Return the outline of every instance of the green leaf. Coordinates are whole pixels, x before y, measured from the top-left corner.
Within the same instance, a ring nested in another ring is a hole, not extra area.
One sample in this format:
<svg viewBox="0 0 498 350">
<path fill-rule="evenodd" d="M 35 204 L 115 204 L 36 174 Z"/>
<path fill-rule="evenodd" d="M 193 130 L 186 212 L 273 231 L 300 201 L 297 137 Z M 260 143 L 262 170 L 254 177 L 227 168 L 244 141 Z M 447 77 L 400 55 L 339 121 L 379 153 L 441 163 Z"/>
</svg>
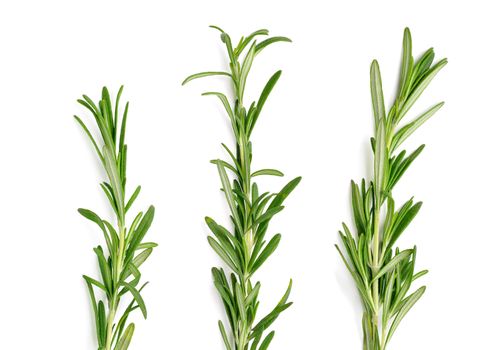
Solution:
<svg viewBox="0 0 498 350">
<path fill-rule="evenodd" d="M 250 136 L 258 119 L 264 105 L 269 96 L 279 79 L 281 75 L 282 71 L 279 70 L 271 76 L 261 93 L 257 103 L 257 106 L 253 114 L 249 123 L 248 135 Z"/>
<path fill-rule="evenodd" d="M 292 180 L 286 185 L 282 189 L 275 197 L 270 205 L 270 208 L 281 206 L 284 201 L 297 186 L 300 182 L 302 178 L 301 177 L 297 177 Z"/>
<path fill-rule="evenodd" d="M 92 211 L 88 209 L 78 208 L 78 212 L 87 219 L 97 224 L 101 229 L 104 235 L 105 241 L 106 239 L 106 244 L 109 251 L 112 251 L 113 247 L 113 245 L 110 238 L 108 233 L 107 232 L 103 221 L 97 214 Z"/>
<path fill-rule="evenodd" d="M 206 92 L 201 95 L 203 96 L 216 96 L 219 98 L 223 105 L 234 127 L 236 126 L 235 116 L 234 115 L 231 107 L 226 96 L 224 94 L 217 92 Z"/>
<path fill-rule="evenodd" d="M 253 223 L 253 226 L 255 226 L 259 224 L 267 222 L 275 215 L 284 209 L 284 206 L 279 206 L 281 207 L 273 207 L 268 209 L 265 213 L 258 217 L 257 218 Z"/>
<path fill-rule="evenodd" d="M 115 125 L 112 110 L 112 103 L 110 97 L 109 91 L 105 85 L 102 89 L 101 99 L 99 103 L 100 108 L 103 116 L 107 123 L 108 129 L 109 130 L 112 137 L 112 139 L 115 143 L 116 138 L 115 137 Z"/>
<path fill-rule="evenodd" d="M 406 315 L 413 306 L 421 297 L 424 293 L 426 289 L 426 286 L 421 287 L 408 297 L 405 300 L 400 310 L 397 314 L 389 330 L 387 338 L 386 343 L 390 340 L 394 332 L 399 325 L 401 321 Z"/>
<path fill-rule="evenodd" d="M 245 301 L 241 287 L 239 283 L 235 283 L 235 294 L 237 305 L 238 312 L 240 319 L 243 324 L 245 324 L 247 320 L 246 313 L 246 308 Z"/>
<path fill-rule="evenodd" d="M 277 170 L 273 169 L 261 169 L 251 174 L 251 177 L 254 177 L 264 175 L 277 176 L 281 177 L 285 175 L 281 172 Z"/>
<path fill-rule="evenodd" d="M 412 43 L 411 34 L 409 28 L 405 28 L 403 42 L 403 53 L 401 73 L 400 84 L 400 91 L 399 95 L 404 96 L 408 90 L 409 78 L 411 74 L 413 66 L 412 47 Z"/>
<path fill-rule="evenodd" d="M 414 281 L 419 278 L 425 275 L 430 271 L 427 270 L 423 270 L 413 275 L 412 280 L 413 281 Z"/>
<path fill-rule="evenodd" d="M 421 145 L 405 159 L 403 159 L 405 151 L 400 152 L 396 159 L 392 165 L 389 175 L 390 175 L 389 182 L 387 188 L 389 192 L 399 180 L 414 160 L 418 157 L 425 147 L 425 145 Z"/>
<path fill-rule="evenodd" d="M 412 255 L 413 251 L 412 249 L 406 249 L 395 256 L 386 264 L 383 266 L 375 276 L 373 276 L 371 283 L 372 283 L 383 276 L 385 274 L 392 271 L 397 265 L 403 262 L 408 259 Z"/>
<path fill-rule="evenodd" d="M 236 56 L 240 55 L 246 46 L 257 36 L 264 35 L 268 35 L 269 31 L 265 29 L 255 31 L 241 41 L 240 45 L 239 45 L 235 48 L 234 52 Z"/>
<path fill-rule="evenodd" d="M 261 345 L 259 349 L 260 350 L 266 350 L 269 346 L 274 336 L 275 332 L 273 331 L 266 336 Z"/>
<path fill-rule="evenodd" d="M 110 203 L 113 210 L 116 215 L 118 215 L 118 211 L 116 203 L 116 201 L 112 192 L 112 189 L 108 183 L 104 182 L 99 185 L 108 199 L 109 203 Z"/>
<path fill-rule="evenodd" d="M 218 162 L 217 165 L 218 170 L 222 185 L 223 190 L 233 218 L 239 230 L 239 232 L 243 232 L 242 226 L 239 217 L 234 199 L 231 185 L 224 167 L 222 163 Z"/>
<path fill-rule="evenodd" d="M 393 292 L 394 283 L 396 274 L 393 272 L 388 276 L 386 289 L 384 293 L 384 303 L 382 317 L 382 327 L 385 329 L 387 326 L 389 319 L 390 315 L 390 311 Z"/>
<path fill-rule="evenodd" d="M 236 249 L 241 247 L 240 243 L 227 229 L 220 225 L 216 223 L 213 219 L 209 217 L 205 217 L 205 221 L 213 234 L 221 241 L 225 241 L 230 247 L 232 249 Z"/>
<path fill-rule="evenodd" d="M 374 166 L 375 197 L 376 205 L 380 208 L 382 201 L 382 197 L 384 189 L 384 184 L 386 173 L 387 161 L 387 155 L 385 135 L 385 128 L 384 121 L 385 120 L 381 119 L 378 124 L 375 140 L 376 140 Z"/>
<path fill-rule="evenodd" d="M 103 291 L 106 292 L 106 289 L 104 285 L 100 282 L 88 276 L 84 275 L 83 276 L 88 285 L 92 284 L 99 288 Z M 92 291 L 93 293 L 93 289 L 92 287 Z"/>
<path fill-rule="evenodd" d="M 154 217 L 155 210 L 154 206 L 150 206 L 138 225 L 134 231 L 130 232 L 131 238 L 128 248 L 126 252 L 126 257 L 125 264 L 130 261 L 133 257 L 135 251 L 143 239 L 151 225 Z"/>
<path fill-rule="evenodd" d="M 221 162 L 225 168 L 229 169 L 231 171 L 236 175 L 238 174 L 238 170 L 233 166 L 227 162 L 222 160 L 216 159 L 218 160 L 211 160 L 210 163 L 217 165 L 219 161 L 220 162 Z"/>
<path fill-rule="evenodd" d="M 113 285 L 111 271 L 109 266 L 104 256 L 101 246 L 99 246 L 93 250 L 96 253 L 98 260 L 99 267 L 104 284 L 106 288 L 107 293 L 110 295 L 113 289 Z"/>
<path fill-rule="evenodd" d="M 285 303 L 287 304 L 280 305 L 280 304 L 274 309 L 257 324 L 252 330 L 254 334 L 255 334 L 266 329 L 277 319 L 280 314 L 292 305 L 292 303 Z"/>
<path fill-rule="evenodd" d="M 236 167 L 236 170 L 241 173 L 243 172 L 237 159 L 231 150 L 223 143 L 221 144 L 224 149 L 229 155 Z M 212 160 L 211 163 L 216 164 L 220 160 Z M 224 165 L 226 164 L 222 161 L 220 162 Z"/>
<path fill-rule="evenodd" d="M 108 146 L 104 146 L 103 152 L 105 163 L 106 172 L 107 172 L 112 189 L 112 192 L 116 201 L 118 212 L 118 217 L 123 218 L 124 216 L 123 194 L 122 190 L 123 190 L 122 184 L 116 165 L 116 159 L 114 153 L 110 150 Z"/>
<path fill-rule="evenodd" d="M 220 295 L 222 299 L 225 309 L 228 318 L 233 330 L 234 328 L 234 324 L 236 317 L 236 312 L 234 306 L 237 303 L 233 301 L 229 290 L 226 285 L 225 287 L 226 281 L 220 281 L 220 279 L 216 277 L 216 272 L 213 272 L 214 284 Z M 213 267 L 213 271 L 215 270 Z"/>
<path fill-rule="evenodd" d="M 154 248 L 158 246 L 158 244 L 153 242 L 144 242 L 146 243 L 141 243 L 137 246 L 137 250 L 145 249 L 150 248 Z"/>
<path fill-rule="evenodd" d="M 392 148 L 394 150 L 400 145 L 416 130 L 431 117 L 444 105 L 444 102 L 440 102 L 425 112 L 410 123 L 401 128 L 393 137 Z"/>
<path fill-rule="evenodd" d="M 229 340 L 222 322 L 220 321 L 218 321 L 218 325 L 226 348 L 226 350 L 232 350 Z"/>
<path fill-rule="evenodd" d="M 127 119 L 129 108 L 129 102 L 127 102 L 125 106 L 125 109 L 123 115 L 121 126 L 120 137 L 119 146 L 119 150 L 122 151 L 123 151 L 125 144 L 125 135 L 126 131 Z"/>
<path fill-rule="evenodd" d="M 135 190 L 130 198 L 127 203 L 125 207 L 125 212 L 127 212 L 131 207 L 134 202 L 138 196 L 140 192 L 141 188 L 141 186 L 138 186 Z"/>
<path fill-rule="evenodd" d="M 113 344 L 116 339 L 120 339 L 123 333 L 126 322 L 130 313 L 139 308 L 139 306 L 135 304 L 135 300 L 133 299 L 128 305 L 124 312 L 123 313 L 117 325 L 112 340 Z M 147 284 L 146 282 L 138 291 L 141 292 Z"/>
<path fill-rule="evenodd" d="M 251 267 L 251 274 L 252 274 L 257 271 L 257 270 L 268 258 L 276 249 L 277 248 L 281 238 L 281 234 L 277 234 L 272 237 L 272 238 L 255 261 L 253 265 Z"/>
<path fill-rule="evenodd" d="M 344 255 L 340 249 L 337 244 L 335 246 L 340 255 L 340 257 L 356 283 L 358 291 L 359 291 L 365 305 L 371 310 L 375 310 L 374 303 L 372 297 L 367 289 L 366 291 L 365 285 L 361 277 L 358 273 L 348 262 Z"/>
<path fill-rule="evenodd" d="M 253 333 L 253 338 L 252 344 L 250 350 L 257 350 L 257 348 L 261 339 L 262 335 L 262 333 L 264 332 L 260 331 L 256 333 Z"/>
<path fill-rule="evenodd" d="M 280 305 L 282 305 L 286 303 L 290 295 L 291 289 L 292 291 L 293 280 L 291 279 L 290 278 L 288 286 L 283 296 L 279 302 Z"/>
<path fill-rule="evenodd" d="M 222 32 L 221 36 L 220 37 L 223 43 L 225 43 L 225 44 L 230 61 L 231 64 L 235 66 L 236 60 L 234 53 L 230 36 L 225 32 Z"/>
<path fill-rule="evenodd" d="M 257 282 L 255 286 L 247 296 L 245 300 L 245 305 L 249 305 L 254 302 L 257 298 L 261 286 L 260 282 Z"/>
<path fill-rule="evenodd" d="M 404 104 L 403 105 L 399 113 L 398 120 L 401 120 L 403 117 L 418 99 L 423 92 L 432 80 L 443 67 L 447 64 L 447 60 L 443 59 L 427 72 L 423 79 L 419 82 Z"/>
<path fill-rule="evenodd" d="M 422 202 L 417 202 L 407 210 L 403 212 L 400 211 L 393 226 L 392 231 L 389 238 L 389 243 L 386 249 L 390 249 L 396 241 L 418 213 L 422 205 Z"/>
<path fill-rule="evenodd" d="M 132 262 L 132 266 L 133 266 L 138 269 L 149 257 L 151 254 L 153 250 L 152 248 L 147 248 L 135 257 L 133 258 Z M 123 276 L 121 280 L 125 280 L 132 273 L 129 269 Z"/>
<path fill-rule="evenodd" d="M 93 312 L 94 312 L 95 322 L 97 335 L 99 332 L 99 312 L 97 304 L 94 290 L 92 284 L 94 284 L 93 280 L 94 281 L 97 282 L 100 289 L 100 283 L 84 275 L 83 278 L 85 279 L 90 296 L 91 303 Z M 105 288 L 102 284 L 103 289 L 105 292 Z"/>
<path fill-rule="evenodd" d="M 89 220 L 95 223 L 105 232 L 105 227 L 102 220 L 97 214 L 92 211 L 88 209 L 79 208 L 78 211 L 80 214 Z"/>
<path fill-rule="evenodd" d="M 124 286 L 122 287 L 126 288 L 132 294 L 134 299 L 138 305 L 145 319 L 147 318 L 147 310 L 144 302 L 143 299 L 137 289 L 130 284 L 124 281 L 120 283 Z"/>
<path fill-rule="evenodd" d="M 256 54 L 261 52 L 264 48 L 274 43 L 281 42 L 292 42 L 292 40 L 286 37 L 280 36 L 275 36 L 277 37 L 272 37 L 265 40 L 264 40 L 256 45 Z"/>
<path fill-rule="evenodd" d="M 244 60 L 241 68 L 239 84 L 239 96 L 242 96 L 244 92 L 247 78 L 250 70 L 251 69 L 253 60 L 256 52 L 255 49 L 256 45 L 253 43 L 250 48 Z"/>
<path fill-rule="evenodd" d="M 119 108 L 119 104 L 123 90 L 124 90 L 124 85 L 121 85 L 118 91 L 118 93 L 116 99 L 114 112 L 115 122 L 114 122 L 117 132 L 118 126 L 118 122 Z"/>
<path fill-rule="evenodd" d="M 223 248 L 216 240 L 209 236 L 207 238 L 209 243 L 212 248 L 232 270 L 236 271 L 240 271 L 239 270 L 229 255 Z"/>
<path fill-rule="evenodd" d="M 243 51 L 244 51 L 245 47 L 257 36 L 262 35 L 268 35 L 269 31 L 266 29 L 260 29 L 250 34 L 245 38 L 242 39 L 240 43 L 234 51 L 237 56 Z"/>
<path fill-rule="evenodd" d="M 92 143 L 98 156 L 102 163 L 104 162 L 104 159 L 102 154 L 94 138 L 84 123 L 78 116 L 74 115 L 74 117 L 76 120 L 80 125 Z"/>
<path fill-rule="evenodd" d="M 430 48 L 424 53 L 416 63 L 413 69 L 413 73 L 412 73 L 410 85 L 415 86 L 424 78 L 425 74 L 430 69 L 435 57 L 434 49 Z"/>
<path fill-rule="evenodd" d="M 91 111 L 91 112 L 94 116 L 97 122 L 101 119 L 102 119 L 102 115 L 101 115 L 99 110 L 93 101 L 87 95 L 83 95 L 83 100 L 79 99 L 78 98 L 77 102 Z"/>
<path fill-rule="evenodd" d="M 134 332 L 135 326 L 132 322 L 131 324 L 129 324 L 125 331 L 123 335 L 118 342 L 116 346 L 115 350 L 127 350 L 131 341 Z"/>
<path fill-rule="evenodd" d="M 97 336 L 99 343 L 99 345 L 103 346 L 105 344 L 106 338 L 107 325 L 106 322 L 106 315 L 104 303 L 101 301 L 99 301 L 98 306 L 98 319 L 97 326 L 98 324 L 97 331 Z"/>
<path fill-rule="evenodd" d="M 214 25 L 210 25 L 209 27 L 217 30 L 221 32 L 221 33 L 225 33 L 224 30 L 219 27 Z"/>
<path fill-rule="evenodd" d="M 351 198 L 353 213 L 354 218 L 357 229 L 360 234 L 366 232 L 366 222 L 364 205 L 363 200 L 360 193 L 358 185 L 353 181 L 351 181 Z"/>
<path fill-rule="evenodd" d="M 210 71 L 208 72 L 203 72 L 194 74 L 187 77 L 182 83 L 182 85 L 184 85 L 193 80 L 200 78 L 211 76 L 226 76 L 231 77 L 231 74 L 227 72 L 217 71 Z"/>
<path fill-rule="evenodd" d="M 371 91 L 371 96 L 375 121 L 376 126 L 380 123 L 378 122 L 385 120 L 385 110 L 383 93 L 381 77 L 378 61 L 374 60 L 371 65 L 370 77 Z"/>
</svg>

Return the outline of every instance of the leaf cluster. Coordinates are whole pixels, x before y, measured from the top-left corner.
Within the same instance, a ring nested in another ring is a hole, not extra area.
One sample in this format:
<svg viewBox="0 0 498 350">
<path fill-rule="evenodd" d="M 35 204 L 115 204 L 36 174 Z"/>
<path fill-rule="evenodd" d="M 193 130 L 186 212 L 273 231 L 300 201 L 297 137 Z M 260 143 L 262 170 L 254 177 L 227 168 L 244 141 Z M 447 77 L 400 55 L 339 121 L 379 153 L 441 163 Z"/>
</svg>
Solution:
<svg viewBox="0 0 498 350">
<path fill-rule="evenodd" d="M 208 238 L 209 244 L 232 271 L 228 274 L 221 268 L 212 268 L 214 283 L 224 304 L 232 337 L 228 336 L 224 324 L 219 320 L 219 328 L 227 350 L 266 350 L 275 335 L 273 331 L 264 336 L 264 332 L 291 303 L 287 301 L 291 290 L 292 280 L 284 295 L 271 312 L 256 323 L 256 315 L 259 304 L 260 281 L 254 284 L 250 279 L 276 249 L 281 239 L 281 234 L 274 234 L 267 242 L 266 235 L 271 219 L 284 209 L 283 202 L 299 183 L 301 178 L 295 178 L 276 193 L 265 192 L 261 194 L 254 178 L 258 176 L 283 176 L 283 172 L 273 169 L 261 169 L 255 171 L 251 170 L 252 154 L 251 134 L 269 96 L 281 75 L 279 70 L 269 78 L 257 101 L 252 102 L 246 110 L 243 101 L 247 79 L 255 57 L 266 47 L 277 42 L 290 42 L 290 39 L 283 37 L 271 37 L 258 42 L 257 38 L 268 35 L 268 30 L 259 30 L 239 40 L 237 45 L 233 46 L 230 36 L 220 28 L 212 27 L 219 30 L 229 58 L 229 71 L 209 71 L 195 74 L 186 78 L 183 84 L 195 79 L 210 76 L 225 76 L 230 78 L 233 86 L 234 98 L 232 102 L 222 92 L 207 92 L 202 95 L 215 95 L 222 103 L 230 121 L 236 144 L 236 150 L 231 150 L 226 144 L 222 145 L 228 156 L 228 160 L 217 159 L 212 161 L 217 167 L 225 197 L 230 210 L 230 218 L 233 225 L 233 232 L 207 217 L 206 222 L 212 233 Z"/>
<path fill-rule="evenodd" d="M 394 187 L 423 149 L 422 145 L 409 154 L 404 150 L 396 152 L 406 139 L 442 107 L 442 102 L 435 105 L 409 122 L 401 123 L 408 112 L 435 76 L 447 63 L 446 58 L 434 63 L 434 49 L 429 49 L 417 60 L 413 59 L 411 34 L 408 28 L 404 31 L 402 67 L 398 94 L 390 110 L 386 113 L 379 65 L 375 59 L 371 66 L 371 91 L 375 128 L 375 134 L 371 141 L 374 158 L 374 178 L 369 184 L 363 179 L 360 184 L 351 181 L 351 198 L 356 236 L 344 223 L 340 235 L 343 245 L 343 251 L 336 245 L 346 266 L 353 277 L 362 300 L 365 312 L 363 318 L 364 350 L 384 350 L 399 324 L 406 314 L 425 292 L 425 285 L 410 294 L 410 287 L 415 280 L 427 273 L 427 269 L 416 273 L 415 268 L 417 248 L 401 250 L 395 246 L 396 242 L 420 210 L 422 203 L 410 199 L 397 209 L 392 193 Z"/>
<path fill-rule="evenodd" d="M 95 317 L 98 350 L 126 350 L 131 342 L 135 327 L 133 323 L 128 323 L 128 317 L 133 310 L 140 309 L 144 317 L 147 318 L 147 310 L 141 292 L 147 283 L 141 283 L 140 267 L 148 258 L 157 244 L 150 242 L 142 242 L 151 225 L 154 215 L 154 207 L 150 206 L 145 213 L 139 212 L 134 218 L 128 229 L 125 223 L 126 215 L 140 192 L 141 187 L 139 185 L 129 198 L 125 201 L 127 149 L 125 141 L 126 125 L 129 103 L 126 104 L 122 117 L 119 116 L 119 103 L 123 88 L 122 86 L 117 95 L 114 108 L 108 89 L 104 86 L 100 100 L 97 105 L 86 95 L 77 101 L 92 113 L 99 131 L 99 138 L 93 135 L 79 116 L 75 118 L 90 140 L 106 173 L 108 181 L 101 182 L 101 188 L 116 216 L 116 226 L 88 209 L 78 209 L 80 214 L 97 225 L 103 233 L 106 250 L 100 245 L 94 249 L 97 259 L 100 272 L 100 280 L 83 275 L 88 288 Z M 121 299 L 129 294 L 132 299 L 117 319 Z M 103 298 L 98 300 L 95 290 L 102 292 Z"/>
</svg>

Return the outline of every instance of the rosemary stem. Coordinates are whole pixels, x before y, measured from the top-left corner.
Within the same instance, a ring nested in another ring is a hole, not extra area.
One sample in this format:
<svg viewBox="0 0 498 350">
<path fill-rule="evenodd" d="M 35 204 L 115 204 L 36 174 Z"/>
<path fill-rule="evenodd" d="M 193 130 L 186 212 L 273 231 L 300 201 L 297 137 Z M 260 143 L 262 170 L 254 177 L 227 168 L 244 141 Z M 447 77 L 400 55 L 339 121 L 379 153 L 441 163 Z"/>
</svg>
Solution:
<svg viewBox="0 0 498 350">
<path fill-rule="evenodd" d="M 379 304 L 379 281 L 377 278 L 372 284 L 372 294 L 374 306 L 374 310 L 369 320 L 371 324 L 369 334 L 371 338 L 368 344 L 379 344 L 374 340 L 378 339 L 378 322 L 380 305 Z M 380 240 L 379 236 L 380 232 L 380 205 L 375 204 L 374 214 L 373 233 L 373 241 L 372 245 L 373 255 L 372 273 L 375 277 L 379 270 L 379 244 Z M 374 350 L 379 350 L 376 345 Z"/>
<path fill-rule="evenodd" d="M 107 350 L 111 350 L 112 339 L 114 318 L 117 310 L 116 299 L 114 295 L 109 307 L 109 313 L 107 321 L 106 334 L 106 338 L 105 349 Z"/>
<path fill-rule="evenodd" d="M 380 350 L 384 350 L 386 346 L 386 327 L 383 327 L 382 332 L 382 336 L 381 341 Z"/>
<path fill-rule="evenodd" d="M 124 224 L 120 224 L 119 227 L 119 242 L 118 255 L 115 280 L 118 281 L 122 271 L 123 262 L 125 245 L 125 239 L 126 239 L 125 235 L 125 231 Z"/>
<path fill-rule="evenodd" d="M 379 268 L 379 245 L 380 237 L 379 239 L 380 229 L 380 206 L 376 205 L 374 216 L 374 221 L 373 244 L 373 264 L 372 271 L 374 275 L 378 272 Z M 379 309 L 379 300 L 378 279 L 373 282 L 372 288 L 374 305 L 375 308 L 374 313 L 375 322 L 374 325 L 377 325 L 377 320 Z"/>
<path fill-rule="evenodd" d="M 110 302 L 109 309 L 109 314 L 107 319 L 106 338 L 106 350 L 111 350 L 112 343 L 113 337 L 113 325 L 119 302 L 118 299 L 118 286 L 114 286 L 114 291 Z M 118 254 L 117 265 L 115 269 L 115 277 L 114 281 L 118 281 L 122 271 L 124 251 L 125 245 L 125 237 L 124 220 L 119 220 L 119 245 Z"/>
</svg>

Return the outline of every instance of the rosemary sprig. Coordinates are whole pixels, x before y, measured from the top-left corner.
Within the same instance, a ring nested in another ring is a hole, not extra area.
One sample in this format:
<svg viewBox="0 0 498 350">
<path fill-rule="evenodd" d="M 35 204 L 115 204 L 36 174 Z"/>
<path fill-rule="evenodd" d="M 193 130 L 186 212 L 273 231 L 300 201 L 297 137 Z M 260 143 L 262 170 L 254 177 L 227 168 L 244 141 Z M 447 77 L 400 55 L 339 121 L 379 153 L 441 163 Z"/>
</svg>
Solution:
<svg viewBox="0 0 498 350">
<path fill-rule="evenodd" d="M 148 258 L 157 244 L 151 242 L 141 243 L 152 222 L 155 208 L 151 205 L 145 213 L 140 212 L 136 215 L 130 227 L 126 227 L 126 215 L 139 194 L 141 187 L 137 187 L 129 199 L 125 200 L 127 152 L 125 137 L 126 125 L 129 103 L 126 104 L 123 115 L 119 117 L 119 103 L 123 88 L 119 89 L 114 108 L 107 88 L 103 87 L 101 99 L 97 105 L 86 95 L 77 101 L 93 114 L 102 140 L 97 140 L 78 116 L 74 116 L 92 143 L 106 173 L 108 180 L 103 182 L 101 186 L 116 216 L 115 226 L 88 209 L 78 209 L 79 213 L 89 220 L 97 224 L 102 231 L 105 240 L 106 252 L 100 245 L 94 249 L 98 261 L 101 277 L 97 280 L 85 275 L 83 277 L 87 284 L 95 317 L 98 350 L 126 350 L 131 342 L 135 327 L 133 323 L 126 324 L 130 313 L 139 307 L 145 319 L 147 315 L 147 309 L 140 293 L 147 283 L 139 286 L 141 277 L 139 268 Z M 129 294 L 131 301 L 120 313 L 120 301 Z M 98 300 L 95 289 L 103 291 L 103 300 Z M 99 141 L 103 141 L 103 145 L 99 146 Z"/>
<path fill-rule="evenodd" d="M 397 151 L 404 141 L 419 127 L 439 110 L 443 106 L 443 102 L 436 104 L 410 122 L 399 124 L 425 89 L 447 62 L 446 58 L 434 64 L 434 49 L 428 50 L 415 62 L 412 55 L 412 44 L 410 32 L 407 27 L 404 33 L 402 67 L 398 94 L 393 105 L 386 116 L 379 65 L 375 59 L 371 66 L 371 93 L 375 124 L 375 134 L 371 141 L 374 157 L 373 181 L 367 183 L 364 178 L 360 185 L 352 181 L 352 209 L 357 233 L 354 237 L 349 228 L 343 223 L 343 230 L 339 232 L 344 246 L 344 251 L 336 246 L 347 268 L 353 277 L 363 302 L 364 312 L 362 325 L 363 325 L 364 350 L 384 350 L 401 321 L 407 313 L 425 292 L 426 286 L 418 288 L 415 292 L 408 294 L 413 281 L 427 273 L 426 269 L 415 274 L 416 247 L 402 250 L 394 246 L 397 240 L 417 214 L 422 204 L 410 198 L 397 210 L 392 193 L 393 188 L 411 164 L 423 150 L 424 144 L 408 155 L 405 150 Z"/>
<path fill-rule="evenodd" d="M 230 209 L 230 217 L 234 227 L 232 232 L 206 216 L 206 222 L 213 234 L 208 237 L 209 244 L 231 270 L 228 277 L 222 268 L 212 268 L 214 283 L 223 301 L 232 337 L 228 336 L 223 322 L 219 320 L 219 328 L 227 350 L 266 350 L 274 337 L 274 330 L 264 336 L 265 331 L 292 302 L 287 302 L 291 290 L 292 280 L 282 298 L 271 312 L 255 324 L 261 282 L 253 283 L 251 279 L 253 275 L 276 249 L 281 238 L 281 234 L 276 234 L 266 243 L 265 237 L 271 218 L 283 209 L 283 202 L 300 181 L 300 177 L 293 179 L 279 193 L 260 192 L 254 178 L 261 175 L 284 176 L 280 171 L 272 169 L 263 169 L 255 171 L 251 170 L 252 152 L 250 137 L 264 105 L 268 97 L 281 75 L 281 71 L 276 72 L 268 81 L 257 102 L 252 102 L 247 110 L 244 106 L 244 94 L 247 78 L 254 59 L 265 47 L 276 42 L 291 42 L 287 37 L 270 37 L 258 43 L 255 37 L 268 35 L 268 30 L 259 30 L 246 37 L 242 37 L 234 48 L 230 36 L 218 27 L 213 27 L 221 32 L 221 40 L 225 44 L 229 59 L 230 72 L 205 72 L 192 75 L 185 79 L 184 84 L 194 79 L 208 76 L 219 75 L 229 77 L 233 83 L 234 99 L 231 103 L 225 94 L 218 92 L 207 92 L 202 95 L 215 95 L 222 103 L 230 120 L 236 143 L 235 152 L 222 144 L 229 157 L 229 161 L 218 159 L 211 162 L 217 166 L 226 200 Z M 229 180 L 229 173 L 234 175 L 233 183 Z"/>
</svg>

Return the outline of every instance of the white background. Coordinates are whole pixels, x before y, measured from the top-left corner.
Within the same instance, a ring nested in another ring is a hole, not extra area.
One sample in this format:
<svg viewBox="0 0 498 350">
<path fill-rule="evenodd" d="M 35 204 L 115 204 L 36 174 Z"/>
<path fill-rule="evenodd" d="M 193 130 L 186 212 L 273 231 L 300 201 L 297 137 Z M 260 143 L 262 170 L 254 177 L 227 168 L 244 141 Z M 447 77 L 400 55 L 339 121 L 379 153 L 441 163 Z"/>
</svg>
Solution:
<svg viewBox="0 0 498 350">
<path fill-rule="evenodd" d="M 144 294 L 149 311 L 147 322 L 136 312 L 137 327 L 131 349 L 223 349 L 216 323 L 224 315 L 211 281 L 210 267 L 219 265 L 219 258 L 209 249 L 203 216 L 209 215 L 225 223 L 227 208 L 220 193 L 217 171 L 208 161 L 224 155 L 219 142 L 232 143 L 227 121 L 216 99 L 199 96 L 202 91 L 226 88 L 221 78 L 179 86 L 185 76 L 199 71 L 224 69 L 226 61 L 219 35 L 207 25 L 218 24 L 236 39 L 257 29 L 268 28 L 272 34 L 290 36 L 294 43 L 274 45 L 256 58 L 247 93 L 254 100 L 272 72 L 282 68 L 283 75 L 265 107 L 254 134 L 254 167 L 272 167 L 284 171 L 286 179 L 263 180 L 262 187 L 275 190 L 299 174 L 304 178 L 270 228 L 284 235 L 280 247 L 256 277 L 262 282 L 260 316 L 276 304 L 292 275 L 295 283 L 291 298 L 296 303 L 275 322 L 276 335 L 270 349 L 361 349 L 361 309 L 356 291 L 334 248 L 341 221 L 350 222 L 349 181 L 370 175 L 368 139 L 373 129 L 369 93 L 369 64 L 374 57 L 380 62 L 387 102 L 394 96 L 399 68 L 403 27 L 411 27 L 415 56 L 433 45 L 438 58 L 448 57 L 449 62 L 414 108 L 417 112 L 443 99 L 447 105 L 408 141 L 409 150 L 424 142 L 428 145 L 394 192 L 399 204 L 413 195 L 425 205 L 400 242 L 401 247 L 418 246 L 418 267 L 431 270 L 423 282 L 429 286 L 426 294 L 404 320 L 391 343 L 390 349 L 495 349 L 498 294 L 496 251 L 497 180 L 497 133 L 498 25 L 492 1 L 338 1 L 226 1 L 80 1 L 20 1 L 0 4 L 0 216 L 1 220 L 0 349 L 96 349 L 93 318 L 82 274 L 97 275 L 93 247 L 103 242 L 98 229 L 75 212 L 78 207 L 89 207 L 107 218 L 110 214 L 98 184 L 104 177 L 89 142 L 71 116 L 76 113 L 90 122 L 89 114 L 75 102 L 83 93 L 97 99 L 104 84 L 114 93 L 124 83 L 124 99 L 131 101 L 128 129 L 130 187 L 140 184 L 144 187 L 135 210 L 154 204 L 158 211 L 148 238 L 160 245 L 143 269 L 144 278 L 151 281 Z"/>
</svg>

